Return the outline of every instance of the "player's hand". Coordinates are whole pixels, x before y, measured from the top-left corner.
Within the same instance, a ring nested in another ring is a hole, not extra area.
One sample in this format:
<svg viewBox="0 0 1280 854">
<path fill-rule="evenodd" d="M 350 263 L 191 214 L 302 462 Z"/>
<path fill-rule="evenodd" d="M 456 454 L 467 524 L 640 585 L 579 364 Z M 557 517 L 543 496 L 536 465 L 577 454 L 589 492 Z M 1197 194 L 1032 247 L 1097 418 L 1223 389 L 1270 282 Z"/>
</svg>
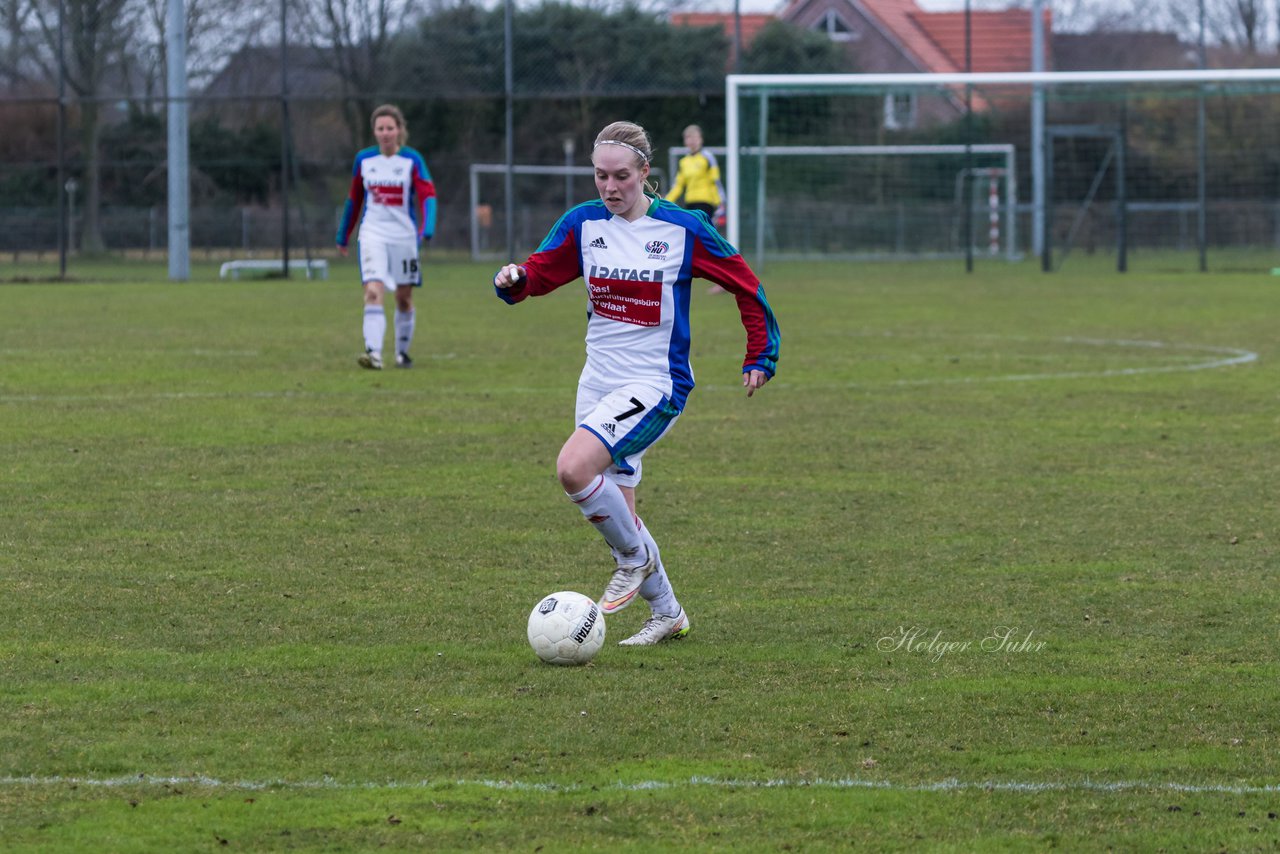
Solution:
<svg viewBox="0 0 1280 854">
<path fill-rule="evenodd" d="M 751 397 L 755 391 L 764 386 L 770 379 L 769 375 L 762 371 L 758 370 L 751 370 L 743 374 L 743 384 L 747 391 L 747 396 Z"/>
<path fill-rule="evenodd" d="M 518 265 L 514 264 L 510 264 L 503 267 L 497 274 L 494 279 L 494 285 L 501 289 L 507 289 L 516 285 L 526 274 L 525 270 Z"/>
<path fill-rule="evenodd" d="M 348 247 L 344 245 L 338 245 L 337 248 L 340 256 L 344 257 L 348 257 Z"/>
</svg>

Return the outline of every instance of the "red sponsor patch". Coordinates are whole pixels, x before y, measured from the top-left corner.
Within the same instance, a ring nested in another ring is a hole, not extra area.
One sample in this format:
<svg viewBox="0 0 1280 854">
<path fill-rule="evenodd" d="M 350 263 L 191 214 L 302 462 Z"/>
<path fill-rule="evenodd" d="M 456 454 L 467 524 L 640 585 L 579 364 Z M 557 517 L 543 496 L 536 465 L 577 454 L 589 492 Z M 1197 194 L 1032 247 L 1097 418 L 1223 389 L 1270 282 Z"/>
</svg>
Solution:
<svg viewBox="0 0 1280 854">
<path fill-rule="evenodd" d="M 404 205 L 405 191 L 404 185 L 370 185 L 369 190 L 373 203 L 388 206 L 399 207 Z"/>
<path fill-rule="evenodd" d="M 594 313 L 604 318 L 646 327 L 657 327 L 661 320 L 662 282 L 656 282 L 597 278 L 587 280 L 587 286 Z"/>
</svg>

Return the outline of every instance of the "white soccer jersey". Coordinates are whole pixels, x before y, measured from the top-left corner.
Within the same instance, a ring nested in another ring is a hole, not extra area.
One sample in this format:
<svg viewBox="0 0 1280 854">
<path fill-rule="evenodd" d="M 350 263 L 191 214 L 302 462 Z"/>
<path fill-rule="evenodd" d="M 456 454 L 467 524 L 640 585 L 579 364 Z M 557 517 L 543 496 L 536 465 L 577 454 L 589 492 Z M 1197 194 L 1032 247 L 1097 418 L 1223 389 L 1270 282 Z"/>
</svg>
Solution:
<svg viewBox="0 0 1280 854">
<path fill-rule="evenodd" d="M 358 152 L 354 162 L 351 185 L 336 241 L 339 246 L 347 246 L 352 232 L 358 223 L 360 240 L 387 243 L 415 243 L 422 238 L 430 238 L 434 232 L 436 207 L 435 190 L 430 174 L 421 155 L 413 149 L 403 146 L 395 155 L 382 155 L 376 146 Z"/>
<path fill-rule="evenodd" d="M 760 370 L 772 378 L 778 357 L 779 331 L 762 286 L 739 254 L 703 218 L 664 200 L 653 199 L 646 215 L 632 222 L 610 214 L 600 200 L 577 206 L 563 216 L 533 255 L 524 264 L 527 275 L 515 288 L 497 290 L 500 297 L 510 303 L 547 293 L 581 276 L 586 284 L 588 300 L 587 358 L 580 381 L 596 388 L 608 389 L 643 381 L 663 391 L 680 411 L 694 383 L 689 358 L 690 333 L 689 310 L 692 278 L 703 278 L 739 295 L 738 304 L 747 333 L 747 351 L 742 370 Z"/>
</svg>

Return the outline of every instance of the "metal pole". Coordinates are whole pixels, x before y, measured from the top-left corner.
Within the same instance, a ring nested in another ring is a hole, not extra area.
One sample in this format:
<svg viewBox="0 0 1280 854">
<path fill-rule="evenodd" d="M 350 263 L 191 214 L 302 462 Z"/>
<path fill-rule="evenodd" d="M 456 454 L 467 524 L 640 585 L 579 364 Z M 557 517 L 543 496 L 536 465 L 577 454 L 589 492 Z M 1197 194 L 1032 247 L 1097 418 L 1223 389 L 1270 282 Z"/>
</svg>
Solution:
<svg viewBox="0 0 1280 854">
<path fill-rule="evenodd" d="M 965 85 L 965 148 L 964 165 L 965 175 L 968 180 L 973 181 L 972 164 L 972 85 Z M 963 229 L 965 237 L 965 268 L 967 273 L 972 273 L 974 268 L 972 222 L 973 218 L 972 199 L 962 193 L 962 198 L 966 199 L 963 218 Z M 971 12 L 969 0 L 965 0 L 964 15 L 965 73 L 972 73 L 971 32 Z"/>
<path fill-rule="evenodd" d="M 1041 259 L 1042 272 L 1052 272 L 1052 244 L 1049 236 L 1052 225 L 1052 211 L 1046 208 L 1036 208 L 1042 212 L 1042 222 Z M 1053 199 L 1053 175 L 1052 158 L 1047 158 L 1043 164 L 1045 171 L 1037 187 L 1042 184 L 1045 198 Z M 1053 141 L 1053 134 L 1047 134 L 1043 144 L 1051 148 Z"/>
<path fill-rule="evenodd" d="M 732 245 L 740 248 L 741 233 L 740 229 L 741 211 L 740 202 L 741 130 L 739 126 L 740 113 L 738 101 L 739 89 L 735 75 L 731 75 L 726 78 L 726 126 L 727 194 L 727 238 Z"/>
<path fill-rule="evenodd" d="M 506 233 L 506 257 L 513 260 L 516 254 L 515 239 L 514 162 L 514 134 L 515 130 L 513 101 L 514 96 L 513 41 L 513 0 L 504 0 L 504 55 L 505 127 L 506 131 L 505 150 L 506 172 L 504 176 L 504 192 L 506 203 L 505 227 Z"/>
<path fill-rule="evenodd" d="M 767 91 L 762 90 L 760 96 L 758 135 L 759 159 L 756 194 L 756 265 L 759 270 L 763 268 L 764 260 L 766 229 L 765 224 L 766 206 L 767 135 L 769 99 Z"/>
<path fill-rule="evenodd" d="M 1007 260 L 1012 261 L 1017 257 L 1017 207 L 1018 187 L 1016 155 L 1015 151 L 1011 150 L 1005 156 L 1006 180 L 1006 230 Z"/>
<path fill-rule="evenodd" d="M 1119 272 L 1127 272 L 1128 231 L 1126 183 L 1126 168 L 1125 151 L 1127 144 L 1127 130 L 1128 112 L 1127 104 L 1122 107 L 1122 117 L 1116 140 L 1117 153 L 1116 166 L 1116 183 L 1118 224 L 1117 235 L 1118 247 L 1117 268 Z"/>
<path fill-rule="evenodd" d="M 281 187 L 282 273 L 286 279 L 290 277 L 289 209 L 290 205 L 290 151 L 289 140 L 291 136 L 288 94 L 287 0 L 281 0 L 280 13 L 280 64 L 281 122 Z"/>
<path fill-rule="evenodd" d="M 740 4 L 739 0 L 735 0 L 734 5 L 733 17 L 734 21 L 732 70 L 735 74 L 741 72 L 742 36 L 741 29 Z"/>
<path fill-rule="evenodd" d="M 565 137 L 563 144 L 563 148 L 565 160 L 565 166 L 567 170 L 573 168 L 576 145 L 573 137 Z M 573 183 L 573 177 L 570 171 L 566 171 L 564 180 L 565 198 L 565 209 L 567 210 L 574 206 Z"/>
<path fill-rule="evenodd" d="M 1038 83 L 1033 87 L 1031 124 L 1032 208 L 1033 223 L 1032 228 L 1033 254 L 1045 255 L 1048 240 L 1046 218 L 1047 203 L 1046 188 L 1047 183 L 1045 121 L 1045 93 L 1042 85 Z M 1043 4 L 1044 0 L 1033 0 L 1031 8 L 1032 20 L 1032 71 L 1036 73 L 1045 71 L 1045 42 Z M 1045 271 L 1049 270 L 1046 262 Z"/>
<path fill-rule="evenodd" d="M 167 108 L 168 214 L 168 256 L 169 278 L 174 281 L 187 281 L 190 277 L 190 255 L 189 142 L 186 64 L 186 41 L 184 0 L 168 0 L 167 60 L 168 98 Z"/>
<path fill-rule="evenodd" d="M 66 193 L 67 201 L 68 218 L 67 239 L 67 247 L 69 252 L 74 252 L 76 244 L 75 225 L 75 198 L 78 187 L 78 183 L 74 176 L 67 179 L 64 189 Z"/>
<path fill-rule="evenodd" d="M 1203 85 L 1199 88 L 1197 118 L 1197 237 L 1199 272 L 1207 272 L 1207 129 L 1206 107 L 1204 89 Z M 1199 67 L 1202 71 L 1206 66 L 1205 27 L 1205 0 L 1199 0 L 1199 22 L 1198 55 Z"/>
<path fill-rule="evenodd" d="M 66 180 L 65 129 L 66 125 L 65 80 L 65 2 L 58 0 L 58 39 L 57 50 L 58 72 L 58 99 L 56 137 L 57 153 L 57 181 L 56 185 L 57 205 L 57 244 L 59 260 L 59 277 L 65 279 L 67 270 L 67 229 L 68 221 L 65 191 Z"/>
<path fill-rule="evenodd" d="M 480 239 L 479 230 L 481 226 L 479 219 L 480 215 L 479 206 L 479 176 L 475 168 L 469 170 L 469 208 L 471 212 L 470 223 L 471 260 L 479 260 Z"/>
</svg>

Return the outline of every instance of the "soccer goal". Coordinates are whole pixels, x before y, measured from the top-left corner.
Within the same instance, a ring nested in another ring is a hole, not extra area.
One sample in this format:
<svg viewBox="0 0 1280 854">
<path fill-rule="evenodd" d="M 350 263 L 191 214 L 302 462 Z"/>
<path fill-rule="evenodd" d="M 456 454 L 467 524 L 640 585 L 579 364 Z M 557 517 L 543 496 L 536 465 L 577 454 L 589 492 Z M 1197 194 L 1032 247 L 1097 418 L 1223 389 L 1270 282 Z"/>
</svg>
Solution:
<svg viewBox="0 0 1280 854">
<path fill-rule="evenodd" d="M 830 75 L 730 75 L 726 83 L 726 153 L 724 159 L 728 238 L 758 264 L 772 258 L 932 258 L 964 254 L 1007 261 L 1038 254 L 1046 271 L 1089 254 L 1107 254 L 1126 270 L 1126 260 L 1214 252 L 1270 252 L 1280 247 L 1279 173 L 1270 165 L 1280 145 L 1280 124 L 1271 120 L 1280 106 L 1280 69 L 1230 69 L 1200 71 Z"/>
<path fill-rule="evenodd" d="M 743 148 L 742 153 L 755 158 L 759 166 L 755 173 L 757 184 L 747 192 L 756 199 L 754 213 L 756 260 L 762 260 L 761 248 L 773 241 L 775 257 L 922 257 L 962 253 L 966 234 L 977 252 L 1016 259 L 1017 162 L 1013 145 L 985 144 L 967 148 L 962 145 L 839 145 L 819 146 L 785 145 Z M 911 158 L 929 158 L 933 164 L 953 162 L 957 179 L 955 198 L 938 197 L 931 207 L 913 209 L 900 202 L 889 205 L 870 205 L 862 211 L 862 226 L 852 222 L 857 215 L 831 215 L 841 205 L 828 203 L 813 195 L 789 201 L 772 219 L 766 216 L 768 193 L 766 164 L 772 164 L 775 186 L 786 182 L 779 174 L 789 174 L 801 180 L 819 180 L 821 172 L 878 174 L 881 195 L 892 195 L 903 177 L 916 174 L 908 168 Z M 679 159 L 690 149 L 675 145 L 668 150 L 668 168 L 674 176 Z M 952 232 L 933 244 L 921 240 L 922 235 L 932 235 L 935 228 L 950 228 Z M 982 222 L 966 221 L 963 207 L 970 203 L 979 213 Z M 723 164 L 728 147 L 705 146 Z M 862 234 L 866 241 L 856 246 L 848 243 L 850 230 Z M 971 190 L 982 197 L 971 202 L 961 196 Z M 892 165 L 897 158 L 906 158 L 898 169 Z M 966 163 L 997 163 L 991 166 L 973 166 Z M 969 226 L 962 235 L 960 224 Z"/>
</svg>

